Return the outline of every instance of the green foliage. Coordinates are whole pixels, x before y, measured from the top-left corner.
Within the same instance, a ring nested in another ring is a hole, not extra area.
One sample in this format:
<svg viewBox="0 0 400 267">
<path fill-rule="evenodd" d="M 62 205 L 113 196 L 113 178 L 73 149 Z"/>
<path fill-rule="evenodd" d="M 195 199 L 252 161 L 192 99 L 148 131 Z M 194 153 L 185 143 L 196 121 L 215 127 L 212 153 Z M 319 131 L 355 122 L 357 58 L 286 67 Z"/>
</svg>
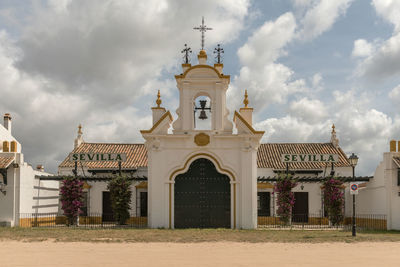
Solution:
<svg viewBox="0 0 400 267">
<path fill-rule="evenodd" d="M 132 182 L 125 177 L 121 176 L 116 176 L 108 184 L 107 188 L 110 192 L 111 204 L 114 214 L 114 217 L 120 225 L 126 224 L 126 220 L 130 218 L 130 213 L 129 213 L 131 201 L 132 192 L 131 187 Z"/>
</svg>

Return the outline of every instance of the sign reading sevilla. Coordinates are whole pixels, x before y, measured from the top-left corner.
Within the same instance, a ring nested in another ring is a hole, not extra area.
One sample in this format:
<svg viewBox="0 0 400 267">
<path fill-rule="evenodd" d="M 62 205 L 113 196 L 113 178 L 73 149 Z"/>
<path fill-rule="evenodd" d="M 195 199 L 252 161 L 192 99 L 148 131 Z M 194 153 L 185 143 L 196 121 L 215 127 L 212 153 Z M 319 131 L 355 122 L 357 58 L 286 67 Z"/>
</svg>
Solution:
<svg viewBox="0 0 400 267">
<path fill-rule="evenodd" d="M 281 160 L 285 163 L 289 163 L 308 162 L 313 162 L 330 163 L 334 163 L 339 161 L 339 155 L 337 154 L 282 154 Z"/>
<path fill-rule="evenodd" d="M 125 153 L 71 153 L 69 156 L 70 161 L 116 161 L 125 162 L 127 158 Z"/>
</svg>

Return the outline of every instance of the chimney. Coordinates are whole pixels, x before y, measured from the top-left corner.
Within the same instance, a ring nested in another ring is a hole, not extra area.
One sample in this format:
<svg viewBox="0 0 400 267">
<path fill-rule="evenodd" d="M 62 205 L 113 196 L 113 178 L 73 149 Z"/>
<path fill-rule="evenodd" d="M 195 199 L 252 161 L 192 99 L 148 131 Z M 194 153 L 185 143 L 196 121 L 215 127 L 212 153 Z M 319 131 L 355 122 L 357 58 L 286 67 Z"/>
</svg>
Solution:
<svg viewBox="0 0 400 267">
<path fill-rule="evenodd" d="M 44 166 L 40 164 L 36 166 L 36 169 L 39 171 L 44 172 Z"/>
<path fill-rule="evenodd" d="M 395 140 L 391 140 L 390 143 L 390 152 L 396 152 L 396 141 Z"/>
<path fill-rule="evenodd" d="M 153 121 L 153 125 L 159 121 L 161 117 L 165 114 L 166 111 L 165 108 L 160 106 L 162 102 L 161 98 L 160 97 L 160 90 L 158 90 L 157 99 L 156 101 L 157 107 L 152 107 L 151 110 L 152 108 Z"/>
<path fill-rule="evenodd" d="M 11 129 L 12 125 L 11 124 L 11 117 L 9 113 L 5 113 L 4 116 L 4 126 L 11 134 Z"/>
<path fill-rule="evenodd" d="M 74 141 L 74 149 L 80 146 L 84 141 L 82 135 L 83 135 L 82 131 L 82 127 L 81 124 L 79 124 L 78 129 L 78 133 L 77 137 Z"/>
<path fill-rule="evenodd" d="M 247 90 L 245 90 L 244 100 L 243 102 L 245 106 L 239 110 L 240 114 L 246 121 L 251 127 L 252 125 L 252 118 L 253 108 L 248 107 L 249 102 L 248 97 Z"/>
</svg>

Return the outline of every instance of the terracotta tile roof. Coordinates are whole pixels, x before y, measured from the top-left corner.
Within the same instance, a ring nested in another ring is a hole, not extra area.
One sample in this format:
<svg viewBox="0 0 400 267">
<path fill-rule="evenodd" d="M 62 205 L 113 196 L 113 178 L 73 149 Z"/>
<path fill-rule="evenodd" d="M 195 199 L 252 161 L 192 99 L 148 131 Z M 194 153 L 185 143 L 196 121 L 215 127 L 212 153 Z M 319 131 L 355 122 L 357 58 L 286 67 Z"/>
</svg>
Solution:
<svg viewBox="0 0 400 267">
<path fill-rule="evenodd" d="M 393 157 L 394 162 L 396 163 L 399 168 L 400 168 L 400 157 Z"/>
<path fill-rule="evenodd" d="M 281 155 L 284 154 L 339 154 L 339 162 L 334 164 L 337 167 L 345 167 L 350 166 L 349 162 L 346 155 L 344 153 L 340 148 L 335 148 L 332 143 L 264 143 L 266 144 L 261 144 L 258 150 L 257 165 L 260 168 L 272 168 L 276 170 L 282 170 L 286 169 L 286 164 L 281 162 Z M 321 163 L 304 162 L 300 163 L 290 163 L 290 169 L 305 170 L 319 170 L 325 168 L 327 164 Z"/>
<path fill-rule="evenodd" d="M 127 161 L 121 164 L 122 169 L 131 169 L 139 167 L 147 167 L 147 152 L 146 148 L 144 144 L 130 144 L 108 143 L 82 143 L 81 145 L 72 151 L 72 153 L 126 153 L 127 157 Z M 87 162 L 82 165 L 91 169 L 101 169 L 118 168 L 118 162 Z M 74 168 L 74 162 L 69 161 L 69 154 L 59 166 L 59 167 L 63 167 Z"/>
<path fill-rule="evenodd" d="M 10 157 L 0 156 L 0 168 L 6 168 L 13 162 L 14 158 L 15 157 Z"/>
<path fill-rule="evenodd" d="M 266 143 L 259 146 L 257 164 L 259 168 L 270 168 L 278 170 L 282 170 L 286 169 L 286 165 L 281 162 L 281 154 L 289 153 L 306 154 L 339 154 L 339 162 L 334 164 L 337 167 L 350 167 L 347 157 L 340 148 L 336 148 L 330 143 Z M 127 161 L 122 163 L 122 169 L 128 169 L 140 167 L 147 167 L 147 150 L 144 144 L 129 144 L 107 143 L 82 143 L 78 148 L 73 150 L 72 153 L 88 153 L 92 152 L 103 153 L 127 153 Z M 306 162 L 302 163 L 290 163 L 290 169 L 305 170 L 319 170 L 325 168 L 325 164 L 321 163 L 313 163 Z M 88 162 L 83 164 L 90 169 L 101 169 L 118 168 L 118 162 Z M 58 166 L 60 167 L 74 168 L 74 163 L 69 161 L 68 155 L 63 162 Z"/>
</svg>

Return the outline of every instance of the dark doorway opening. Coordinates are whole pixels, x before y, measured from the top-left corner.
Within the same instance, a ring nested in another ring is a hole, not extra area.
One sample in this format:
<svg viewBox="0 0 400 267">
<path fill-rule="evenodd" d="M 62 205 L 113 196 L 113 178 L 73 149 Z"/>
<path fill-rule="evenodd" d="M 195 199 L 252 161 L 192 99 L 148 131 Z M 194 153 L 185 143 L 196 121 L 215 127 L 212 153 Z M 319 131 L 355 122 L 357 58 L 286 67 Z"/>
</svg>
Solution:
<svg viewBox="0 0 400 267">
<path fill-rule="evenodd" d="M 258 191 L 257 196 L 258 215 L 259 216 L 270 216 L 270 192 L 259 192 Z"/>
<path fill-rule="evenodd" d="M 213 163 L 207 159 L 202 158 L 194 161 L 190 166 L 187 172 L 179 175 L 175 178 L 174 193 L 174 224 L 175 228 L 231 228 L 231 222 L 230 180 L 228 176 L 220 173 L 216 169 Z"/>
<path fill-rule="evenodd" d="M 308 222 L 309 209 L 308 208 L 308 192 L 294 192 L 295 202 L 292 212 L 292 222 Z"/>
<path fill-rule="evenodd" d="M 106 191 L 103 191 L 102 194 L 102 220 L 103 222 L 110 221 L 114 221 L 113 210 L 111 204 L 111 199 L 110 192 Z"/>
<path fill-rule="evenodd" d="M 148 199 L 148 195 L 147 192 L 140 192 L 140 217 L 147 217 L 148 208 L 147 204 Z"/>
</svg>

